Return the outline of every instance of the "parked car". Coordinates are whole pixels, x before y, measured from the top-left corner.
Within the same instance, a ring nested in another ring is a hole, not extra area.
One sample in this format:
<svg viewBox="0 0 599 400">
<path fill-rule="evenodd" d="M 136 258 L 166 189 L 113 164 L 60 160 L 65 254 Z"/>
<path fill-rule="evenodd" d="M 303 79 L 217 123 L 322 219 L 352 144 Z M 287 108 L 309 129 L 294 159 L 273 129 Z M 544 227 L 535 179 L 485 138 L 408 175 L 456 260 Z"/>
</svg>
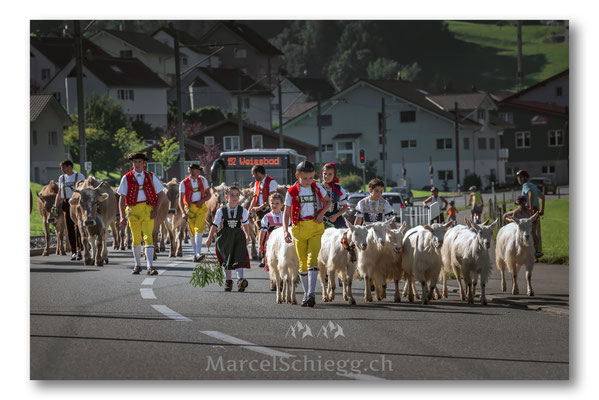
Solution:
<svg viewBox="0 0 599 400">
<path fill-rule="evenodd" d="M 363 193 L 350 193 L 348 197 L 348 210 L 344 215 L 344 217 L 352 223 L 354 222 L 355 218 L 355 212 L 356 214 L 355 208 L 358 202 L 362 199 L 368 196 L 369 195 L 368 191 Z"/>
<path fill-rule="evenodd" d="M 407 206 L 406 202 L 402 196 L 402 194 L 398 192 L 394 192 L 392 191 L 390 192 L 385 192 L 382 197 L 386 199 L 389 203 L 393 209 L 395 213 L 399 216 L 401 212 L 401 208 L 402 209 Z"/>
<path fill-rule="evenodd" d="M 390 191 L 391 192 L 401 193 L 403 199 L 406 206 L 413 206 L 413 202 L 414 200 L 413 195 L 411 189 L 410 189 L 406 187 L 392 187 Z"/>
<path fill-rule="evenodd" d="M 552 178 L 546 177 L 530 177 L 529 181 L 537 186 L 541 192 L 545 194 L 547 193 L 556 194 L 557 190 L 557 185 Z"/>
</svg>

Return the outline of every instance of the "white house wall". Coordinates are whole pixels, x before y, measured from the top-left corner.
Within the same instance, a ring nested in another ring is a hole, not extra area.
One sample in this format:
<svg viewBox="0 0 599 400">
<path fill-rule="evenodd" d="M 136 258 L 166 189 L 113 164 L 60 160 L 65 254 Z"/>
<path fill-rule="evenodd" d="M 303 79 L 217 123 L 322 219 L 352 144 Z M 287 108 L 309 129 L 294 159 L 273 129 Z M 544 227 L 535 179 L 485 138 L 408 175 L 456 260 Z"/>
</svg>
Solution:
<svg viewBox="0 0 599 400">
<path fill-rule="evenodd" d="M 515 99 L 517 101 L 532 101 L 550 104 L 561 107 L 567 107 L 569 104 L 569 75 L 566 75 L 551 81 L 545 85 L 534 89 L 522 95 Z M 562 87 L 562 96 L 557 96 L 556 91 L 557 87 Z"/>
<path fill-rule="evenodd" d="M 209 54 L 198 53 L 188 48 L 182 47 L 180 50 L 181 55 L 185 55 L 187 58 L 187 65 L 181 64 L 181 71 L 184 71 L 192 66 L 200 67 L 204 67 L 211 66 L 218 69 L 220 62 L 218 56 L 214 56 L 207 58 Z M 174 49 L 174 40 L 171 35 L 170 35 L 164 31 L 161 31 L 152 37 L 157 40 L 170 47 Z M 202 63 L 198 65 L 194 65 L 199 62 L 202 61 Z"/>
<path fill-rule="evenodd" d="M 40 85 L 40 89 L 44 88 L 45 85 L 47 85 L 57 72 L 56 67 L 46 56 L 37 50 L 34 46 L 30 46 L 30 51 L 33 55 L 33 57 L 30 57 L 30 79 L 36 82 Z M 49 69 L 50 71 L 49 77 L 42 79 L 42 69 Z M 48 93 L 43 91 L 41 92 Z"/>
<path fill-rule="evenodd" d="M 296 103 L 302 103 L 307 101 L 307 97 L 294 85 L 288 80 L 284 79 L 281 83 L 282 111 L 283 114 L 288 110 L 290 106 Z M 275 87 L 272 91 L 272 104 L 279 104 L 278 91 L 278 87 Z M 272 121 L 279 122 L 279 113 L 277 109 L 272 109 Z M 282 121 L 286 122 L 285 117 Z"/>
<path fill-rule="evenodd" d="M 48 105 L 35 121 L 30 124 L 30 180 L 38 183 L 45 184 L 54 178 L 55 182 L 61 174 L 59 164 L 66 156 L 64 141 L 63 123 L 61 118 L 56 113 L 51 105 Z M 57 145 L 49 145 L 49 132 L 53 131 L 57 133 Z M 36 131 L 36 145 L 33 141 L 33 132 Z M 38 178 L 36 180 L 36 168 Z"/>
</svg>

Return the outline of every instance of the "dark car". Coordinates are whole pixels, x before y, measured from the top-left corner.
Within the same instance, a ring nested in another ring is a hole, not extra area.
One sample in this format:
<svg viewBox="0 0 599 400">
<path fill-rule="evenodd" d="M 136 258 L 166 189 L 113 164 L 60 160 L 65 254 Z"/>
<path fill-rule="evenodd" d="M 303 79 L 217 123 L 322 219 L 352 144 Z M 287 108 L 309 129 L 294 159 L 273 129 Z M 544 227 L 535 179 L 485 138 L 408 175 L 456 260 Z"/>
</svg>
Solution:
<svg viewBox="0 0 599 400">
<path fill-rule="evenodd" d="M 547 177 L 531 177 L 528 181 L 537 186 L 540 191 L 545 194 L 549 193 L 556 194 L 557 190 L 557 186 L 555 182 L 551 178 Z"/>
<path fill-rule="evenodd" d="M 370 194 L 366 192 L 364 193 L 350 193 L 348 197 L 348 210 L 344 215 L 346 219 L 353 223 L 355 219 L 355 212 L 356 214 L 355 208 L 358 202 L 369 195 Z"/>
<path fill-rule="evenodd" d="M 392 187 L 390 191 L 390 192 L 394 192 L 399 193 L 401 194 L 404 201 L 404 205 L 409 206 L 413 206 L 413 202 L 414 200 L 413 195 L 410 188 L 405 187 Z"/>
</svg>

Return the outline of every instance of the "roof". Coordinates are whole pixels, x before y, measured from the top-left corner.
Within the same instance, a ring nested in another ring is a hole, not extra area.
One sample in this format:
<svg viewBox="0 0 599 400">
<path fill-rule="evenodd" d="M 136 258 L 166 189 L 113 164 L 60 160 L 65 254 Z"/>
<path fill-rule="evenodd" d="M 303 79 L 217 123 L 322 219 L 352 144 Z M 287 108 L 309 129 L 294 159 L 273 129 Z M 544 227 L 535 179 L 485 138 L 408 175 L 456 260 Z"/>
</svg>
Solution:
<svg viewBox="0 0 599 400">
<path fill-rule="evenodd" d="M 74 39 L 72 38 L 48 37 L 30 37 L 30 45 L 34 47 L 60 69 L 67 65 L 75 56 Z M 84 39 L 82 43 L 84 54 L 90 53 L 95 56 L 109 56 L 109 54 L 87 39 Z"/>
<path fill-rule="evenodd" d="M 292 104 L 283 114 L 282 117 L 290 119 L 295 117 L 316 106 L 318 102 L 314 101 L 313 102 L 297 103 Z"/>
<path fill-rule="evenodd" d="M 84 66 L 105 84 L 110 87 L 145 87 L 168 88 L 169 86 L 143 63 L 135 58 L 127 58 L 103 57 L 84 61 Z M 69 72 L 68 76 L 74 76 L 75 72 L 75 67 Z"/>
<path fill-rule="evenodd" d="M 528 101 L 511 100 L 506 102 L 502 101 L 499 105 L 506 106 L 511 106 L 528 110 L 547 113 L 565 117 L 568 113 L 566 108 L 564 107 L 555 106 L 550 104 L 540 102 Z"/>
<path fill-rule="evenodd" d="M 330 82 L 325 79 L 319 78 L 291 77 L 287 77 L 287 79 L 303 93 L 307 95 L 312 99 L 327 99 L 335 94 L 335 88 Z"/>
<path fill-rule="evenodd" d="M 201 39 L 204 40 L 210 36 L 222 25 L 234 33 L 261 53 L 269 55 L 283 55 L 282 52 L 253 30 L 247 25 L 231 21 L 222 21 L 216 24 L 203 35 Z"/>
<path fill-rule="evenodd" d="M 237 119 L 225 119 L 214 124 L 190 136 L 186 139 L 194 139 L 194 137 L 203 137 L 211 131 L 228 124 L 232 125 L 237 126 Z M 265 128 L 255 125 L 249 123 L 244 121 L 243 124 L 243 128 L 259 133 L 279 139 L 279 134 Z M 288 144 L 294 144 L 301 147 L 314 150 L 318 150 L 318 147 L 305 142 L 300 141 L 292 138 L 288 136 L 284 136 L 284 142 Z"/>
<path fill-rule="evenodd" d="M 174 57 L 174 50 L 168 46 L 148 35 L 143 33 L 128 31 L 124 31 L 104 29 L 103 31 L 113 36 L 130 44 L 146 53 L 166 55 Z"/>
<path fill-rule="evenodd" d="M 546 85 L 552 81 L 560 78 L 564 76 L 569 76 L 569 68 L 563 71 L 531 86 L 518 92 L 506 97 L 501 100 L 503 102 L 511 100 L 520 97 L 524 94 L 529 92 L 533 90 Z"/>
<path fill-rule="evenodd" d="M 338 134 L 332 138 L 333 140 L 348 139 L 355 139 L 361 136 L 363 134 L 359 133 L 346 133 L 344 134 Z"/>
<path fill-rule="evenodd" d="M 53 95 L 49 94 L 36 94 L 30 96 L 30 122 L 34 122 L 49 105 L 52 105 L 58 112 L 63 114 L 64 119 L 68 120 L 71 124 L 72 121 L 62 106 L 58 102 Z"/>
<path fill-rule="evenodd" d="M 213 52 L 209 47 L 198 44 L 200 40 L 194 37 L 185 31 L 174 28 L 171 28 L 167 26 L 163 26 L 151 34 L 153 38 L 158 32 L 163 31 L 170 35 L 170 36 L 174 38 L 175 31 L 178 35 L 179 43 L 185 47 L 190 49 L 198 53 L 209 54 Z"/>
<path fill-rule="evenodd" d="M 487 94 L 485 93 L 472 92 L 474 93 L 458 94 L 454 94 L 432 95 L 428 96 L 429 100 L 439 105 L 446 110 L 454 110 L 456 101 L 458 104 L 458 110 L 470 110 L 478 108 L 487 96 Z"/>
<path fill-rule="evenodd" d="M 215 81 L 221 86 L 227 90 L 233 92 L 239 91 L 239 77 L 241 74 L 241 90 L 244 92 L 250 92 L 254 94 L 262 94 L 270 96 L 271 94 L 270 90 L 265 86 L 260 83 L 238 69 L 202 67 L 198 67 L 198 69 Z"/>
</svg>

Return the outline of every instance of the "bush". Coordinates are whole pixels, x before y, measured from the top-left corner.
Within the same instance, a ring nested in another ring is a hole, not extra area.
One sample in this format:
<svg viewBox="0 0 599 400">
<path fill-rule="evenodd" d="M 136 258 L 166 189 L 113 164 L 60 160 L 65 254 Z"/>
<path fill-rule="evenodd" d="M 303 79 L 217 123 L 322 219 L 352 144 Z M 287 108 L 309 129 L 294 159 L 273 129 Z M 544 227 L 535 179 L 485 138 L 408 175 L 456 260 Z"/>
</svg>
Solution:
<svg viewBox="0 0 599 400">
<path fill-rule="evenodd" d="M 463 191 L 467 191 L 469 187 L 474 186 L 475 186 L 480 190 L 482 191 L 482 183 L 481 179 L 478 175 L 474 174 L 470 174 L 464 178 L 463 185 Z"/>
<path fill-rule="evenodd" d="M 348 191 L 352 192 L 355 191 L 359 190 L 362 186 L 363 181 L 361 176 L 355 174 L 351 174 L 349 175 L 340 177 L 340 185 Z"/>
<path fill-rule="evenodd" d="M 206 126 L 210 126 L 225 119 L 225 115 L 218 107 L 212 106 L 207 106 L 202 108 L 191 110 L 184 114 L 184 123 L 191 124 L 200 122 Z"/>
</svg>

